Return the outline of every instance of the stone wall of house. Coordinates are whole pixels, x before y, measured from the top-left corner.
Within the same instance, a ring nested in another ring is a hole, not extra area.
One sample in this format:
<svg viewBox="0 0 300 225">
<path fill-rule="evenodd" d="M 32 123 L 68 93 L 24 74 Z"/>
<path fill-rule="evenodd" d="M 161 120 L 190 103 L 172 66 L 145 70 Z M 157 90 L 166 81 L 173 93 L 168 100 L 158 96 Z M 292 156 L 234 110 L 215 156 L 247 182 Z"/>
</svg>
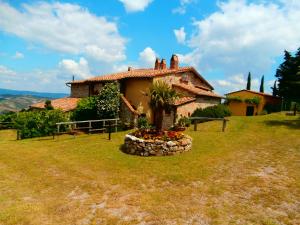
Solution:
<svg viewBox="0 0 300 225">
<path fill-rule="evenodd" d="M 195 102 L 193 102 L 179 106 L 177 108 L 176 114 L 178 119 L 183 116 L 187 117 L 191 116 L 194 111 L 198 108 L 205 108 L 207 107 L 216 105 L 220 103 L 220 99 L 216 98 L 206 97 L 198 97 Z"/>
<path fill-rule="evenodd" d="M 205 82 L 198 76 L 191 72 L 184 72 L 186 73 L 174 74 L 163 76 L 159 76 L 153 79 L 155 80 L 153 81 L 162 80 L 171 85 L 174 84 L 179 84 L 183 83 L 189 85 L 197 86 L 201 86 L 209 88 Z"/>
<path fill-rule="evenodd" d="M 125 101 L 121 101 L 120 107 L 120 111 L 119 115 L 120 119 L 123 124 L 126 124 L 133 128 L 134 127 L 136 127 L 137 123 L 137 121 L 138 115 L 134 113 L 128 108 L 124 102 Z"/>
<path fill-rule="evenodd" d="M 192 138 L 186 135 L 181 139 L 176 141 L 149 140 L 144 140 L 128 134 L 128 135 L 125 136 L 124 151 L 129 154 L 144 156 L 162 156 L 173 155 L 181 153 L 188 151 L 192 148 Z"/>
<path fill-rule="evenodd" d="M 89 95 L 89 88 L 88 84 L 72 84 L 71 87 L 71 97 L 77 98 L 88 97 Z"/>
<path fill-rule="evenodd" d="M 172 111 L 171 111 L 168 113 L 167 114 L 164 110 L 163 119 L 162 127 L 164 130 L 168 130 L 172 125 L 173 127 L 174 121 L 175 117 L 174 119 L 175 113 L 173 109 Z"/>
</svg>

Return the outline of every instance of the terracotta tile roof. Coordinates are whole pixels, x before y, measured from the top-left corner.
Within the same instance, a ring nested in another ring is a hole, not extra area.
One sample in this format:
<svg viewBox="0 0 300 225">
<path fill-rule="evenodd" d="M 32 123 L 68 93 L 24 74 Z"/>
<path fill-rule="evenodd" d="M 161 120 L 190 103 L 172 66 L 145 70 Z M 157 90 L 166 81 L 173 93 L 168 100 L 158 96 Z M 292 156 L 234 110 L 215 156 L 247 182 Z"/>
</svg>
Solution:
<svg viewBox="0 0 300 225">
<path fill-rule="evenodd" d="M 81 98 L 75 98 L 65 97 L 67 98 L 63 98 L 51 100 L 51 103 L 55 110 L 56 109 L 60 109 L 65 112 L 71 111 L 75 109 L 77 106 L 77 104 L 80 99 Z M 45 104 L 45 102 L 41 102 L 34 104 L 30 106 L 30 108 L 34 108 L 43 109 Z"/>
<path fill-rule="evenodd" d="M 211 91 L 207 91 L 196 87 L 194 86 L 183 84 L 173 84 L 172 86 L 176 88 L 178 88 L 191 93 L 197 95 L 204 96 L 208 96 L 218 98 L 222 98 L 222 96 L 220 96 Z"/>
<path fill-rule="evenodd" d="M 137 115 L 139 114 L 132 106 L 126 98 L 122 95 L 121 94 L 121 99 L 127 107 L 131 112 Z"/>
<path fill-rule="evenodd" d="M 152 68 L 148 69 L 132 69 L 128 71 L 110 74 L 99 76 L 84 80 L 78 80 L 66 83 L 69 84 L 76 84 L 93 82 L 106 81 L 111 81 L 123 79 L 128 78 L 152 78 L 157 76 L 161 76 L 171 74 L 181 73 L 186 72 L 192 72 L 196 74 L 198 76 L 212 89 L 214 88 L 192 67 L 181 67 L 177 69 L 169 69 L 171 68 L 163 69 L 156 69 Z"/>
<path fill-rule="evenodd" d="M 172 105 L 178 106 L 188 103 L 192 102 L 196 100 L 196 98 L 192 97 L 182 97 L 178 99 L 174 102 L 174 104 Z"/>
<path fill-rule="evenodd" d="M 226 95 L 230 95 L 231 94 L 240 92 L 245 91 L 251 93 L 260 95 L 265 96 L 276 98 L 280 98 L 281 97 L 277 97 L 270 94 L 259 92 L 254 91 L 250 90 L 242 89 L 244 90 L 240 90 L 232 92 L 225 94 Z"/>
</svg>

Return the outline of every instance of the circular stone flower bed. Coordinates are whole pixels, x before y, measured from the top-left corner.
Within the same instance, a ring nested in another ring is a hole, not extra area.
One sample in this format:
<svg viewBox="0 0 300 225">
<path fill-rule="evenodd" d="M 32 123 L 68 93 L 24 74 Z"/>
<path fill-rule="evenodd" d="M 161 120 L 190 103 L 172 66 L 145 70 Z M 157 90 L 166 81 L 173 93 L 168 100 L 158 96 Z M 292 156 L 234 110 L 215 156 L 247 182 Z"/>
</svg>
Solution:
<svg viewBox="0 0 300 225">
<path fill-rule="evenodd" d="M 146 156 L 160 156 L 173 155 L 181 153 L 190 150 L 192 146 L 192 138 L 179 132 L 170 131 L 166 132 L 162 135 L 155 136 L 147 134 L 142 137 L 138 137 L 137 132 L 132 133 L 125 136 L 124 152 L 135 155 Z"/>
</svg>

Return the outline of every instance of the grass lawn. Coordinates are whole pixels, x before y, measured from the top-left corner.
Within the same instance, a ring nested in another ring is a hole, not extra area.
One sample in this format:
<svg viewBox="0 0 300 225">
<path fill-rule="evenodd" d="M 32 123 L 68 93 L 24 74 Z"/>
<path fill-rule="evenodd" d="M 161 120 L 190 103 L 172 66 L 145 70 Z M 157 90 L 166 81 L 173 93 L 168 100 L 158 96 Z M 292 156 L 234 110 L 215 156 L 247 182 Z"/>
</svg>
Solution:
<svg viewBox="0 0 300 225">
<path fill-rule="evenodd" d="M 15 141 L 16 133 L 10 130 L 0 131 L 0 224 L 120 224 L 140 224 L 147 225 L 176 224 L 180 225 L 189 224 L 262 224 L 266 225 L 285 224 L 300 224 L 300 121 L 295 117 L 282 114 L 275 114 L 266 116 L 248 117 L 231 117 L 225 133 L 220 132 L 221 122 L 211 122 L 198 125 L 199 131 L 195 132 L 191 129 L 186 132 L 193 138 L 193 147 L 191 151 L 180 155 L 167 157 L 142 157 L 127 155 L 119 150 L 126 132 L 112 134 L 112 141 L 107 140 L 107 134 L 82 135 L 75 138 L 71 136 L 62 136 L 58 139 L 42 138 Z"/>
</svg>

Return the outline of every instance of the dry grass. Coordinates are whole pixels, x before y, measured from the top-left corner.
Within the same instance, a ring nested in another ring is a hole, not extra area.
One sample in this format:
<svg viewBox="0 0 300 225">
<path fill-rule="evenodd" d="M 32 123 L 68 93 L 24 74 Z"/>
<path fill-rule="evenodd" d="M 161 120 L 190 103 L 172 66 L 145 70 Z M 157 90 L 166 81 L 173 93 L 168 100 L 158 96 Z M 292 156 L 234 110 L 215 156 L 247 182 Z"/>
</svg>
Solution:
<svg viewBox="0 0 300 225">
<path fill-rule="evenodd" d="M 221 122 L 212 122 L 199 125 L 200 131 L 194 132 L 190 130 L 186 132 L 194 138 L 192 151 L 177 156 L 145 158 L 123 154 L 119 149 L 125 133 L 113 134 L 113 141 L 108 141 L 105 135 L 84 135 L 74 138 L 65 135 L 54 141 L 47 138 L 15 141 L 15 133 L 11 131 L 0 131 L 0 224 L 150 224 L 262 224 L 266 225 L 287 224 L 300 225 L 300 122 L 293 117 L 288 117 L 280 114 L 248 118 L 231 117 L 226 133 L 220 132 Z"/>
</svg>

